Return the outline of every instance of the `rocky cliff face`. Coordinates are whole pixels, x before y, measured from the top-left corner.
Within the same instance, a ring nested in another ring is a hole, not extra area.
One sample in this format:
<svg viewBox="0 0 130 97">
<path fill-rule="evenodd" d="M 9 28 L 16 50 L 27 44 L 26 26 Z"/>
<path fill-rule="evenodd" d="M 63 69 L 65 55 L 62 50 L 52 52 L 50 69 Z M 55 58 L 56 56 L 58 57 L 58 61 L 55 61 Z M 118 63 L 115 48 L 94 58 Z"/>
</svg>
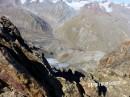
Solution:
<svg viewBox="0 0 130 97">
<path fill-rule="evenodd" d="M 33 51 L 31 47 L 25 42 L 16 26 L 13 24 L 6 17 L 2 16 L 0 20 L 1 25 L 0 40 L 0 57 L 1 55 L 0 64 L 0 86 L 1 84 L 0 91 L 0 96 L 3 97 L 13 97 L 61 97 L 65 95 L 69 95 L 66 97 L 73 97 L 73 93 L 76 95 L 82 96 L 84 92 L 83 93 L 80 89 L 84 90 L 83 89 L 79 79 L 84 76 L 83 74 L 77 71 L 76 70 L 74 74 L 73 75 L 72 70 L 66 71 L 61 71 L 56 69 L 52 69 L 51 67 L 44 56 L 44 54 L 42 54 L 42 58 L 38 58 L 37 54 Z M 67 88 L 69 84 L 70 88 L 65 89 Z M 73 91 L 72 94 L 68 93 L 72 91 Z M 71 82 L 73 82 L 74 80 L 75 84 Z M 74 88 L 70 86 L 72 85 Z"/>
</svg>

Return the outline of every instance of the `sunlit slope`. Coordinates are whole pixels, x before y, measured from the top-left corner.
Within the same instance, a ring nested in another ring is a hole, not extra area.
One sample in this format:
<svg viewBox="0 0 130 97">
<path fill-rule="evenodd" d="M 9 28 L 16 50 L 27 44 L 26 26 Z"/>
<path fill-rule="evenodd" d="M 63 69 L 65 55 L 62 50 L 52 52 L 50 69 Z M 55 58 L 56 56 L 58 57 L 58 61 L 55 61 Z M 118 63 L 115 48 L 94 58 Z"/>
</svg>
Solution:
<svg viewBox="0 0 130 97">
<path fill-rule="evenodd" d="M 128 19 L 124 17 L 128 17 L 127 14 L 121 14 L 119 17 L 119 14 L 114 12 L 110 14 L 106 13 L 96 9 L 97 10 L 92 9 L 92 10 L 87 9 L 82 11 L 81 11 L 80 15 L 78 15 L 75 17 L 66 22 L 58 28 L 56 29 L 55 34 L 56 37 L 61 40 L 64 41 L 69 48 L 73 48 L 83 50 L 88 50 L 93 51 L 98 50 L 109 51 L 116 47 L 120 42 L 125 40 L 125 39 L 129 38 L 130 34 L 130 30 L 129 28 L 130 24 L 128 23 Z"/>
<path fill-rule="evenodd" d="M 20 30 L 23 37 L 27 40 L 32 42 L 39 41 L 39 42 L 44 40 L 48 40 L 48 39 L 53 37 L 52 30 L 51 26 L 49 24 L 46 20 L 42 19 L 38 16 L 37 16 L 34 14 L 30 12 L 19 7 L 15 7 L 9 6 L 8 8 L 2 7 L 0 7 L 0 14 L 1 16 L 4 15 L 10 18 L 11 20 L 12 21 L 17 25 Z"/>
</svg>

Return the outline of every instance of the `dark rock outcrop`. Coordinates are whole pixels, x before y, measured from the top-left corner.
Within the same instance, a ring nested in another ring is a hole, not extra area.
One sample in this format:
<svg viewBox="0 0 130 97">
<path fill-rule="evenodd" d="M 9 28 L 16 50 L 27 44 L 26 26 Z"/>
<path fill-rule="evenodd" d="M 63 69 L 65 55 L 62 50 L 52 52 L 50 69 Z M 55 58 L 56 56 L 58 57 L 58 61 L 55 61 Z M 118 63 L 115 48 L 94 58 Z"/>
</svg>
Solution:
<svg viewBox="0 0 130 97">
<path fill-rule="evenodd" d="M 2 16 L 0 20 L 1 27 L 0 38 L 0 56 L 2 57 L 0 60 L 0 83 L 1 83 L 0 87 L 0 91 L 5 93 L 4 96 L 8 94 L 11 95 L 11 92 L 15 92 L 13 95 L 13 97 L 18 95 L 18 97 L 47 97 L 63 97 L 65 93 L 62 89 L 63 89 L 63 85 L 60 79 L 62 79 L 62 78 L 65 79 L 71 83 L 75 82 L 76 83 L 76 87 L 74 88 L 77 88 L 79 92 L 79 97 L 84 97 L 85 92 L 81 84 L 80 83 L 80 79 L 81 77 L 85 77 L 84 75 L 77 71 L 73 74 L 71 70 L 70 70 L 67 72 L 60 72 L 62 71 L 52 69 L 51 67 L 44 56 L 44 54 L 42 54 L 42 60 L 43 62 L 38 61 L 38 58 L 35 54 L 30 46 L 25 42 L 16 26 L 7 18 L 4 16 Z M 5 90 L 4 89 L 5 86 L 8 90 L 8 92 Z M 61 78 L 59 79 L 57 77 Z"/>
</svg>

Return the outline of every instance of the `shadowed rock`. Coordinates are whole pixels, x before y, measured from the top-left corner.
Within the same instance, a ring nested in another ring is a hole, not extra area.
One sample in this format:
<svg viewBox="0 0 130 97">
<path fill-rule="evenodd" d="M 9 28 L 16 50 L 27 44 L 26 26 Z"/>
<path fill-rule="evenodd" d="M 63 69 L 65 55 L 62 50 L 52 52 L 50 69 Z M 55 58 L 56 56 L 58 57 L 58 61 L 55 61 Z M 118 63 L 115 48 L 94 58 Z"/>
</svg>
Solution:
<svg viewBox="0 0 130 97">
<path fill-rule="evenodd" d="M 14 66 L 12 67 L 16 69 L 15 70 L 11 72 L 18 71 L 15 73 L 16 78 L 18 77 L 19 80 L 18 81 L 14 81 L 17 80 L 13 77 L 14 75 L 3 73 L 5 74 L 0 75 L 0 81 L 1 79 L 4 83 L 7 79 L 7 86 L 9 82 L 10 84 L 8 85 L 15 88 L 15 89 L 20 91 L 26 97 L 40 97 L 44 97 L 45 95 L 48 97 L 64 97 L 64 93 L 65 94 L 62 89 L 63 85 L 62 83 L 57 77 L 63 78 L 70 82 L 71 83 L 75 82 L 76 84 L 76 88 L 79 92 L 79 96 L 82 97 L 84 97 L 85 91 L 81 84 L 80 83 L 80 78 L 84 78 L 86 76 L 80 72 L 76 71 L 75 70 L 74 74 L 70 68 L 67 72 L 66 70 L 61 71 L 57 69 L 52 69 L 50 65 L 46 59 L 43 53 L 42 54 L 42 62 L 40 62 L 37 60 L 38 58 L 34 53 L 32 49 L 30 49 L 34 47 L 29 47 L 27 43 L 25 43 L 23 38 L 21 36 L 19 31 L 16 26 L 13 25 L 10 21 L 10 20 L 3 16 L 2 16 L 0 20 L 1 27 L 0 40 L 0 50 L 3 55 L 4 56 L 6 61 L 8 61 L 9 66 Z M 28 93 L 24 92 L 27 90 L 25 90 L 26 88 L 30 91 L 32 88 L 32 92 L 29 92 L 30 94 L 29 96 L 28 96 Z M 2 84 L 4 85 L 0 87 L 3 88 L 5 84 Z M 8 75 L 7 77 L 3 75 Z M 17 75 L 17 73 L 18 73 L 20 76 Z M 18 97 L 22 97 L 24 96 L 20 96 Z M 24 75 L 24 77 L 21 76 Z M 19 78 L 23 77 L 22 78 L 22 79 Z M 22 82 L 19 81 L 23 80 L 22 81 Z M 43 92 L 44 90 L 45 92 L 45 93 Z M 34 96 L 30 96 L 31 95 L 33 95 Z"/>
<path fill-rule="evenodd" d="M 2 26 L 1 30 L 3 31 L 0 33 L 0 37 L 5 39 L 5 41 L 9 41 L 13 42 L 17 40 L 21 46 L 22 46 L 28 50 L 28 51 L 32 52 L 28 45 L 26 44 L 23 38 L 22 38 L 20 33 L 16 26 L 13 24 L 12 23 L 9 19 L 4 16 L 3 15 L 0 19 L 0 22 Z"/>
<path fill-rule="evenodd" d="M 39 85 L 43 87 L 43 88 L 46 92 L 48 97 L 62 97 L 63 93 L 62 90 L 62 86 L 58 80 L 55 77 L 51 76 L 49 71 L 45 66 L 46 62 L 45 64 L 43 64 L 35 60 L 30 60 L 28 55 L 26 54 L 32 55 L 29 57 L 33 56 L 31 49 L 29 47 L 24 41 L 21 36 L 19 31 L 18 30 L 5 16 L 1 17 L 2 30 L 1 37 L 0 49 L 1 47 L 3 51 L 6 55 L 6 59 L 11 63 L 14 64 L 14 61 L 18 63 L 26 70 L 29 74 L 30 75 L 39 83 Z M 17 70 L 21 72 L 20 68 L 17 68 L 20 66 L 16 66 L 19 64 L 15 65 L 13 65 Z M 2 42 L 5 42 L 5 44 L 2 44 Z M 25 73 L 27 72 L 23 72 L 21 73 Z M 18 43 L 16 41 L 17 39 Z M 24 47 L 24 49 L 21 48 Z"/>
<path fill-rule="evenodd" d="M 53 75 L 56 77 L 62 77 L 66 79 L 67 81 L 72 82 L 70 83 L 76 82 L 76 85 L 80 94 L 80 97 L 84 97 L 85 91 L 81 84 L 80 83 L 80 78 L 84 78 L 86 76 L 80 72 L 76 71 L 75 72 L 74 74 L 70 68 L 68 71 L 62 70 L 64 71 L 57 70 L 59 69 L 54 68 L 55 72 L 53 72 Z"/>
</svg>

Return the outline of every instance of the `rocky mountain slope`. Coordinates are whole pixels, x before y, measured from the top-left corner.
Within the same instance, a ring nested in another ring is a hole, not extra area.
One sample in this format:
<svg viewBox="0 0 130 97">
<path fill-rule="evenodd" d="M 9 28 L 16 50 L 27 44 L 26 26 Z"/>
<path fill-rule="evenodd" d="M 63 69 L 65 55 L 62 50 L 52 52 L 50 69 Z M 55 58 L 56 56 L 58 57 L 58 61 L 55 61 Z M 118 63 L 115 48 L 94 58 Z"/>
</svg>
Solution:
<svg viewBox="0 0 130 97">
<path fill-rule="evenodd" d="M 94 9 L 86 9 L 82 10 L 80 14 L 70 20 L 66 22 L 55 31 L 55 37 L 62 40 L 63 41 L 71 48 L 75 48 L 83 50 L 98 50 L 107 51 L 112 49 L 111 47 L 115 48 L 114 47 L 119 45 L 121 41 L 122 41 L 128 38 L 129 36 L 129 23 L 126 21 L 129 21 L 129 18 L 126 18 L 130 15 L 128 14 L 124 19 L 124 13 L 123 13 L 120 15 L 117 13 L 109 14 L 102 12 L 98 7 Z M 91 45 L 92 44 L 94 45 Z M 118 45 L 115 45 L 116 44 Z"/>
<path fill-rule="evenodd" d="M 45 45 L 51 42 L 52 40 L 50 39 L 54 39 L 52 31 L 53 31 L 52 27 L 51 26 L 46 20 L 42 19 L 38 16 L 34 14 L 29 11 L 22 9 L 21 7 L 11 6 L 5 7 L 7 6 L 0 6 L 0 15 L 4 14 L 5 15 L 11 19 L 12 22 L 13 20 L 14 24 L 16 24 L 21 32 L 22 36 L 24 37 L 26 41 L 36 44 L 40 47 L 42 43 L 43 44 Z"/>
<path fill-rule="evenodd" d="M 60 76 L 61 75 L 60 71 L 57 70 L 57 72 L 52 71 L 52 69 L 45 58 L 44 59 L 44 54 L 42 54 L 42 60 L 39 59 L 32 50 L 32 48 L 27 45 L 21 36 L 19 31 L 16 27 L 16 26 L 11 23 L 7 18 L 3 16 L 0 21 L 1 25 L 0 42 L 0 57 L 1 55 L 0 64 L 1 70 L 0 74 L 1 78 L 0 76 L 1 89 L 0 87 L 1 92 L 0 96 L 7 97 L 8 94 L 8 97 L 53 97 L 62 97 L 63 93 L 64 94 L 62 90 L 62 86 L 60 82 L 56 77 Z M 64 75 L 63 78 L 65 78 Z M 80 96 L 80 91 L 79 94 Z"/>
<path fill-rule="evenodd" d="M 1 3 L 1 9 L 0 14 L 2 15 L 3 14 L 9 17 L 18 27 L 23 37 L 32 44 L 34 44 L 39 48 L 45 49 L 43 50 L 47 52 L 47 54 L 48 60 L 52 58 L 55 58 L 52 60 L 56 60 L 60 63 L 69 66 L 80 68 L 82 70 L 87 71 L 89 67 L 90 68 L 95 68 L 99 62 L 100 59 L 107 53 L 112 51 L 116 48 L 124 41 L 128 39 L 129 39 L 130 34 L 129 33 L 130 30 L 129 25 L 130 25 L 129 21 L 130 21 L 129 17 L 130 15 L 128 6 L 113 3 L 105 1 L 103 2 L 92 2 L 88 1 L 88 3 L 84 3 L 87 1 L 81 3 L 82 0 L 77 1 L 55 0 L 57 1 L 49 0 L 45 0 L 41 2 L 40 0 L 29 1 L 21 4 L 19 0 L 19 4 L 14 0 L 15 4 L 7 4 L 6 6 L 9 6 L 9 8 L 5 8 L 5 5 L 3 7 Z M 79 10 L 75 10 L 72 6 L 73 5 L 78 5 L 80 4 L 85 4 L 84 6 L 80 7 L 80 9 Z M 111 12 L 107 12 L 108 8 L 113 10 Z M 55 64 L 49 60 L 49 64 L 50 63 Z M 1 0 L 1 2 L 5 3 L 8 3 Z M 89 65 L 93 63 L 92 67 Z M 17 19 L 17 21 L 14 20 Z"/>
<path fill-rule="evenodd" d="M 88 72 L 86 73 L 80 72 L 73 68 L 71 69 L 64 69 L 62 70 L 54 68 L 51 67 L 44 56 L 44 54 L 39 55 L 37 51 L 33 50 L 31 46 L 30 46 L 25 42 L 16 26 L 10 22 L 10 20 L 3 16 L 2 16 L 0 20 L 1 25 L 0 36 L 0 57 L 1 55 L 0 64 L 0 97 L 13 97 L 102 97 L 129 97 L 130 94 L 128 90 L 130 89 L 129 82 L 130 82 L 129 65 L 129 53 L 130 41 L 127 41 L 123 43 L 122 44 L 118 49 L 105 56 L 102 59 L 98 65 L 97 68 L 95 68 L 94 72 Z"/>
<path fill-rule="evenodd" d="M 130 21 L 129 17 L 130 17 L 129 5 L 122 4 L 117 4 L 105 1 L 103 2 L 92 2 L 86 3 L 86 1 L 78 0 L 76 1 L 72 0 L 43 0 L 29 0 L 25 3 L 22 3 L 18 0 L 0 0 L 0 16 L 4 15 L 8 17 L 15 24 L 12 24 L 4 30 L 4 24 L 2 20 L 0 28 L 0 57 L 1 55 L 0 64 L 0 96 L 9 97 L 66 97 L 129 97 L 130 95 L 129 91 L 130 87 L 129 60 L 129 53 Z M 13 25 L 17 25 L 17 28 Z M 74 7 L 78 6 L 78 8 Z M 9 22 L 5 22 L 8 24 Z"/>
<path fill-rule="evenodd" d="M 101 10 L 99 6 L 96 3 L 88 6 L 86 6 L 80 10 L 79 14 L 78 14 L 69 20 L 65 22 L 58 27 L 56 29 L 54 33 L 55 37 L 60 40 L 60 44 L 65 44 L 61 46 L 61 52 L 63 52 L 64 54 L 60 55 L 58 55 L 58 57 L 61 61 L 62 58 L 66 61 L 70 63 L 73 64 L 73 62 L 79 64 L 85 64 L 82 68 L 88 64 L 86 61 L 86 60 L 91 57 L 89 55 L 97 55 L 99 59 L 106 53 L 110 52 L 116 48 L 124 41 L 128 39 L 129 39 L 130 36 L 129 31 L 130 31 L 129 26 L 130 26 L 129 21 L 130 21 L 129 16 L 130 16 L 129 9 L 124 8 L 118 5 L 113 4 L 113 12 L 109 13 L 104 12 L 104 10 Z M 89 60 L 93 60 L 97 57 L 95 56 L 91 56 L 94 57 Z M 64 52 L 66 52 L 67 57 L 64 57 L 65 54 Z M 79 55 L 81 59 L 78 58 Z M 76 58 L 76 62 L 75 60 Z M 78 59 L 78 63 L 77 61 Z"/>
</svg>

